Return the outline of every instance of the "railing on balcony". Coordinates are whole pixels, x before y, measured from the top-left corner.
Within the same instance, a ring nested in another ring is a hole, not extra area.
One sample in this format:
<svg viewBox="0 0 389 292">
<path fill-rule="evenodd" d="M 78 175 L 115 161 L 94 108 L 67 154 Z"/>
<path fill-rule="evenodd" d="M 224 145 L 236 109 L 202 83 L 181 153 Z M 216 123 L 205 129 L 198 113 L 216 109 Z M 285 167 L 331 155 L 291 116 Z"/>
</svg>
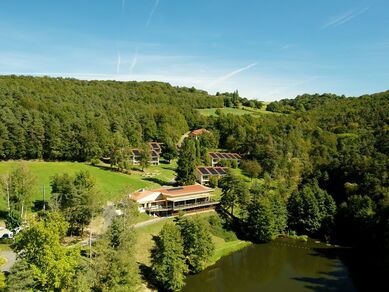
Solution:
<svg viewBox="0 0 389 292">
<path fill-rule="evenodd" d="M 219 201 L 212 200 L 208 200 L 208 201 L 197 202 L 193 203 L 185 203 L 173 206 L 173 204 L 165 205 L 154 205 L 144 208 L 147 211 L 151 212 L 168 211 L 176 211 L 194 208 L 199 207 L 204 207 L 213 206 L 219 204 Z"/>
</svg>

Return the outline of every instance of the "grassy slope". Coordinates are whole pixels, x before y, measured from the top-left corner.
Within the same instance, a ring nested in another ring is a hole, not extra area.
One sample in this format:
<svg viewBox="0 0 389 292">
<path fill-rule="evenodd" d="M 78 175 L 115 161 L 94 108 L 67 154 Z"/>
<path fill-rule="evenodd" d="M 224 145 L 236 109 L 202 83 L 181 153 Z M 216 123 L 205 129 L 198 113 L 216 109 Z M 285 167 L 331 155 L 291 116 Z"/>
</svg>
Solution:
<svg viewBox="0 0 389 292">
<path fill-rule="evenodd" d="M 150 265 L 150 251 L 154 245 L 152 238 L 153 236 L 158 234 L 167 220 L 163 221 L 161 221 L 151 225 L 141 227 L 136 230 L 138 235 L 136 247 L 135 251 L 136 259 L 140 264 Z M 222 257 L 251 244 L 245 241 L 238 240 L 227 242 L 223 239 L 219 237 L 213 236 L 212 237 L 215 244 L 215 252 L 208 265 L 212 265 L 213 264 Z M 196 215 L 194 216 L 209 216 L 214 213 L 210 212 Z M 172 220 L 174 219 L 167 219 Z"/>
<path fill-rule="evenodd" d="M 227 114 L 243 115 L 248 114 L 253 115 L 270 114 L 274 114 L 271 112 L 269 112 L 264 109 L 266 108 L 259 109 L 255 109 L 247 107 L 242 107 L 238 109 L 236 108 L 219 108 L 220 109 L 222 113 Z M 202 115 L 209 116 L 216 116 L 216 111 L 218 108 L 211 108 L 207 109 L 198 109 L 198 110 Z"/>
<path fill-rule="evenodd" d="M 13 161 L 8 161 L 4 162 L 0 162 L 0 175 L 4 174 L 10 171 L 19 163 L 25 163 L 33 174 L 36 176 L 36 186 L 34 192 L 34 200 L 42 200 L 42 187 L 45 186 L 47 199 L 50 195 L 50 180 L 53 175 L 65 173 L 73 174 L 81 170 L 89 171 L 92 176 L 96 178 L 96 184 L 103 201 L 113 201 L 119 199 L 129 192 L 142 188 L 148 187 L 149 188 L 156 187 L 173 179 L 175 175 L 175 164 L 162 164 L 159 166 L 151 166 L 145 171 L 152 174 L 150 178 L 145 177 L 143 173 L 137 171 L 130 175 L 119 173 L 105 168 L 95 167 L 84 163 L 70 162 L 57 162 L 27 161 L 19 162 Z M 4 208 L 5 204 L 4 199 L 0 203 L 0 209 Z"/>
</svg>

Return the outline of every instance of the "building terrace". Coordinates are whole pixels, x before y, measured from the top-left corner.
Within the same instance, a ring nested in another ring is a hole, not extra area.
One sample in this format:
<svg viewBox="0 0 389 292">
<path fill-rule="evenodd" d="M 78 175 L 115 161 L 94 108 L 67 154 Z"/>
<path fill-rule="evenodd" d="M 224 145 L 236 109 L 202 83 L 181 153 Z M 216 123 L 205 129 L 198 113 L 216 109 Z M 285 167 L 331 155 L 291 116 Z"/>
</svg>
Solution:
<svg viewBox="0 0 389 292">
<path fill-rule="evenodd" d="M 184 186 L 167 188 L 163 188 L 151 190 L 140 190 L 131 194 L 128 196 L 139 204 L 139 211 L 162 216 L 178 212 L 183 210 L 186 211 L 213 207 L 220 203 L 217 201 L 212 199 L 214 189 L 206 187 L 202 185 L 191 185 L 189 186 Z"/>
</svg>

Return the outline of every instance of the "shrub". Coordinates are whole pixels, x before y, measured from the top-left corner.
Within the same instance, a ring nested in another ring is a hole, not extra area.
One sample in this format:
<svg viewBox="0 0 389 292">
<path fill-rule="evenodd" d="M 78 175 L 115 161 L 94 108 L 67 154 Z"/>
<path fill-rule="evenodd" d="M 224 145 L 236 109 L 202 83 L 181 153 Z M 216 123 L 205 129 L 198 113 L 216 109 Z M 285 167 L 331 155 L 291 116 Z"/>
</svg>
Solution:
<svg viewBox="0 0 389 292">
<path fill-rule="evenodd" d="M 96 166 L 100 164 L 101 163 L 100 159 L 96 158 L 92 159 L 91 159 L 90 163 L 92 164 L 90 165 Z"/>
<path fill-rule="evenodd" d="M 219 177 L 217 176 L 211 176 L 209 183 L 209 186 L 213 188 L 217 188 L 219 183 Z"/>
<path fill-rule="evenodd" d="M 227 242 L 237 240 L 237 238 L 236 234 L 232 231 L 226 229 L 228 228 L 221 218 L 217 215 L 213 215 L 208 218 L 208 222 L 210 226 L 210 230 L 213 235 L 219 237 L 223 239 Z"/>
<path fill-rule="evenodd" d="M 11 230 L 12 230 L 17 227 L 21 226 L 22 222 L 22 220 L 20 212 L 16 210 L 10 210 L 7 215 L 5 222 L 8 229 Z"/>
</svg>

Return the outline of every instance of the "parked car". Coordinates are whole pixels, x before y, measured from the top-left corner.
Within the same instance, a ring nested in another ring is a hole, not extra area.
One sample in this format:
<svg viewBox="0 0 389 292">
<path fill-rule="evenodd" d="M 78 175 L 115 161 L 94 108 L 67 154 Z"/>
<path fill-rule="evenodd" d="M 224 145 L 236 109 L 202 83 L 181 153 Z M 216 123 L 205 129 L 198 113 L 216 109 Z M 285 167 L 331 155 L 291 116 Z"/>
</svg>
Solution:
<svg viewBox="0 0 389 292">
<path fill-rule="evenodd" d="M 11 231 L 5 228 L 1 228 L 0 231 L 0 239 L 8 239 L 13 238 L 14 233 Z"/>
</svg>

